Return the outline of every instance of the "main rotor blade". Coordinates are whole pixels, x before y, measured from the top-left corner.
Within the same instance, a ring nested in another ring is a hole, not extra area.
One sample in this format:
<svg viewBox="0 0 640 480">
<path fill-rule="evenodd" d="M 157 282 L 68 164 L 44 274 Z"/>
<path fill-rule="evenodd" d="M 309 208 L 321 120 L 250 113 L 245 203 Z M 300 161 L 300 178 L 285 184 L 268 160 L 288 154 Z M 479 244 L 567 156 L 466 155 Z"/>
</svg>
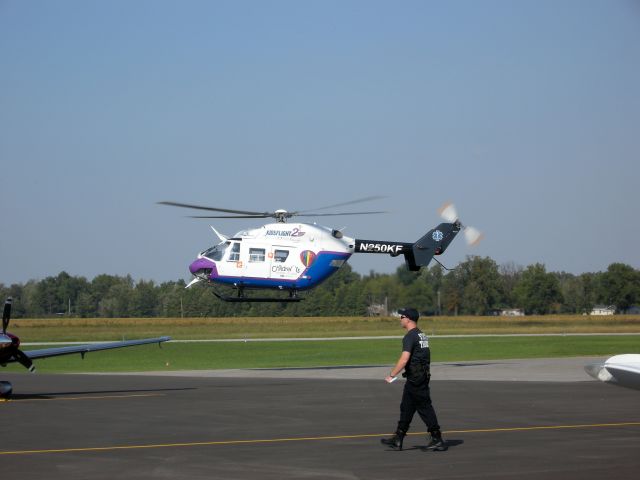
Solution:
<svg viewBox="0 0 640 480">
<path fill-rule="evenodd" d="M 5 302 L 3 313 L 2 326 L 2 333 L 5 334 L 9 324 L 10 320 L 11 309 L 12 303 L 12 297 L 8 297 Z"/>
<path fill-rule="evenodd" d="M 368 212 L 354 212 L 332 213 L 315 213 L 295 214 L 295 216 L 304 217 L 327 216 L 337 216 L 356 215 L 379 214 L 390 213 L 387 211 L 370 211 Z"/>
<path fill-rule="evenodd" d="M 273 217 L 276 215 L 270 214 L 261 215 L 263 214 L 259 215 L 245 215 L 223 216 L 187 216 L 190 218 L 210 218 L 208 219 L 215 218 L 241 219 L 248 218 L 266 218 Z"/>
<path fill-rule="evenodd" d="M 190 204 L 186 204 L 174 202 L 166 201 L 157 202 L 157 204 L 165 205 L 183 208 L 199 209 L 200 210 L 214 211 L 244 215 L 263 215 L 268 216 L 272 214 L 268 212 L 258 212 L 238 210 L 226 209 L 211 207 Z M 209 217 L 212 218 L 228 218 L 226 217 Z M 204 218 L 209 218 L 207 217 L 201 217 Z"/>
<path fill-rule="evenodd" d="M 325 210 L 331 208 L 339 207 L 369 201 L 380 199 L 387 198 L 386 196 L 370 196 L 354 200 L 321 207 L 312 209 L 303 210 L 296 212 L 292 212 L 293 215 L 297 215 L 303 213 L 307 213 L 320 210 Z"/>
</svg>

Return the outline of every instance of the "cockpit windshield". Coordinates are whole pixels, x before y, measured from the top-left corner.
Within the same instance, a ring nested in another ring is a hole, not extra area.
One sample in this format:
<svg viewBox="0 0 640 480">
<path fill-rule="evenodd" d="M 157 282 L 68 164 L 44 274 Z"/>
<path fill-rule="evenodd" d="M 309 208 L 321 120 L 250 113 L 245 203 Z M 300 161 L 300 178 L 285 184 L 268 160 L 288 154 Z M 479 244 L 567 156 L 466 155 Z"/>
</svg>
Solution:
<svg viewBox="0 0 640 480">
<path fill-rule="evenodd" d="M 221 243 L 208 249 L 201 253 L 201 255 L 206 257 L 214 261 L 219 261 L 223 259 L 224 254 L 230 243 L 231 242 L 224 242 L 226 243 Z"/>
</svg>

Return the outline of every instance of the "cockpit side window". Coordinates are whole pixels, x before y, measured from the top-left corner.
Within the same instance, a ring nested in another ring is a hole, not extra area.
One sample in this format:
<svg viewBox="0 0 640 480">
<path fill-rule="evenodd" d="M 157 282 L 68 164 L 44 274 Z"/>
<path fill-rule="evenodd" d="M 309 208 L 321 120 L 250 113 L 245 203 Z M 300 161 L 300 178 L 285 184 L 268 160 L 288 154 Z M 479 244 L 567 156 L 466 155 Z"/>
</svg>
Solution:
<svg viewBox="0 0 640 480">
<path fill-rule="evenodd" d="M 240 259 L 240 243 L 235 241 L 232 245 L 231 251 L 229 255 L 228 261 L 239 261 Z"/>
</svg>

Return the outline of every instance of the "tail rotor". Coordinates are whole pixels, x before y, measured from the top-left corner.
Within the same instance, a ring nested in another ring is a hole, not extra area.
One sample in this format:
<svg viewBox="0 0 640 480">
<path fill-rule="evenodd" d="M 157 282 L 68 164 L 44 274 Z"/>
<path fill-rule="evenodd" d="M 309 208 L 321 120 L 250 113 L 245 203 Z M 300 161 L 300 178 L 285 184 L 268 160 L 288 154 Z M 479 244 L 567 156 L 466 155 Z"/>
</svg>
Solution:
<svg viewBox="0 0 640 480">
<path fill-rule="evenodd" d="M 446 221 L 450 223 L 458 223 L 463 230 L 465 239 L 468 245 L 473 246 L 477 245 L 485 236 L 477 229 L 475 227 L 463 225 L 459 220 L 457 211 L 453 203 L 447 201 L 439 210 L 440 216 Z"/>
</svg>

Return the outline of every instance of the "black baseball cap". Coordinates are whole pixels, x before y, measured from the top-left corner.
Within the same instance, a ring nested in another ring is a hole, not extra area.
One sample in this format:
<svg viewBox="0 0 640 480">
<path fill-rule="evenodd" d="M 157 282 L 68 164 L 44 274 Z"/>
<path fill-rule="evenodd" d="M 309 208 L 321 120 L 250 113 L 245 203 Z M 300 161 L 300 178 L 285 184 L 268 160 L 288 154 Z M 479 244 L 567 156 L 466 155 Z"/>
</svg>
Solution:
<svg viewBox="0 0 640 480">
<path fill-rule="evenodd" d="M 402 316 L 404 316 L 415 322 L 417 322 L 419 318 L 419 314 L 417 310 L 413 308 L 403 308 L 398 310 L 398 314 Z"/>
</svg>

